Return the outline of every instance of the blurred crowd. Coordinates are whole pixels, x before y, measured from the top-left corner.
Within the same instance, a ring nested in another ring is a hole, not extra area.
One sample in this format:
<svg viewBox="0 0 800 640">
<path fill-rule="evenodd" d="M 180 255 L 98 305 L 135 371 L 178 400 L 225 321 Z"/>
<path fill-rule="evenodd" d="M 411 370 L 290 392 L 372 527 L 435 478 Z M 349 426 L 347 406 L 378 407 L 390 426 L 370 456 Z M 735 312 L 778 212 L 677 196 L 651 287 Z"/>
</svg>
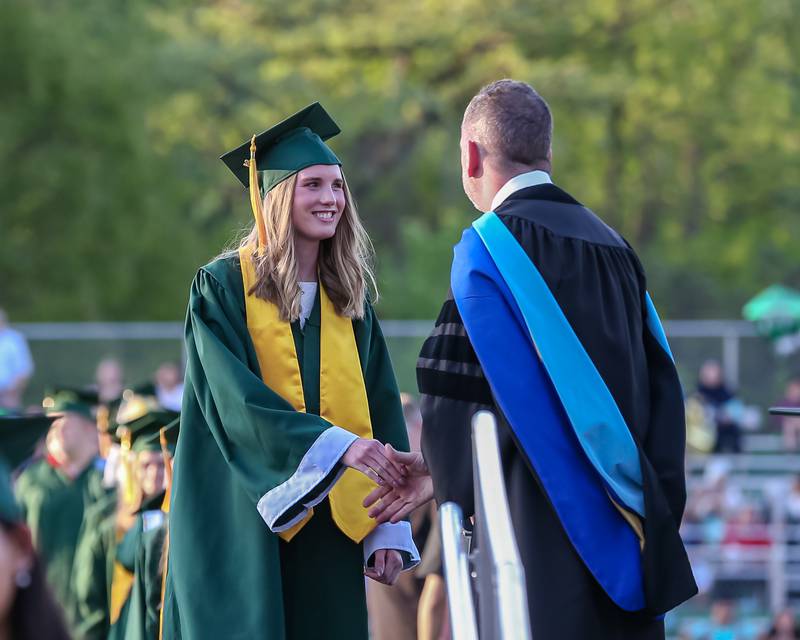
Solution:
<svg viewBox="0 0 800 640">
<path fill-rule="evenodd" d="M 686 609 L 694 612 L 676 624 L 679 637 L 685 640 L 755 640 L 763 638 L 800 638 L 790 606 L 800 595 L 800 585 L 795 585 L 793 577 L 800 567 L 800 469 L 794 454 L 800 445 L 800 418 L 775 416 L 765 421 L 763 409 L 746 405 L 724 378 L 722 366 L 716 360 L 707 360 L 699 369 L 696 388 L 686 398 L 687 428 L 687 500 L 682 530 L 701 594 Z M 783 394 L 774 404 L 784 407 L 800 407 L 800 378 L 790 378 Z M 788 607 L 770 617 L 776 602 Z"/>
</svg>

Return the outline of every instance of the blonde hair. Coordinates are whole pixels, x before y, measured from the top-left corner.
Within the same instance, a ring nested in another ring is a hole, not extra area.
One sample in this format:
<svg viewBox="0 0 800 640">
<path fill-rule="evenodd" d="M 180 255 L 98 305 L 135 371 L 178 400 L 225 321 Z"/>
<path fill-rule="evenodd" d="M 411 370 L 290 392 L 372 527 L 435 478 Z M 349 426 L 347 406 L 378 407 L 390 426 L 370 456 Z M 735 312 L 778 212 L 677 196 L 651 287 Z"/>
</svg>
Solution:
<svg viewBox="0 0 800 640">
<path fill-rule="evenodd" d="M 292 322 L 299 319 L 301 291 L 294 242 L 294 227 L 292 223 L 292 209 L 297 173 L 273 187 L 264 197 L 263 206 L 266 240 L 265 248 L 260 254 L 255 250 L 258 245 L 258 232 L 255 224 L 238 247 L 253 249 L 252 258 L 256 273 L 256 283 L 248 293 L 273 303 L 278 307 L 281 319 Z M 320 281 L 338 314 L 356 319 L 363 319 L 369 288 L 374 302 L 378 299 L 378 291 L 372 267 L 373 247 L 358 215 L 354 201 L 343 175 L 343 187 L 345 195 L 345 206 L 333 237 L 320 242 L 318 269 Z"/>
</svg>

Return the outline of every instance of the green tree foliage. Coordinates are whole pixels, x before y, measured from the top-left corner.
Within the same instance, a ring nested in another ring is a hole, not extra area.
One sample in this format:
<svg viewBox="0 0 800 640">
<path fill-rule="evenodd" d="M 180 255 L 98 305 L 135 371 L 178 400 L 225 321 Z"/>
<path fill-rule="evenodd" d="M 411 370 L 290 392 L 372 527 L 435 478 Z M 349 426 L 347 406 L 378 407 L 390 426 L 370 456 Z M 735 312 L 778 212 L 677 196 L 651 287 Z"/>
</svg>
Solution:
<svg viewBox="0 0 800 640">
<path fill-rule="evenodd" d="M 217 159 L 219 154 L 309 102 L 320 99 L 340 123 L 345 133 L 333 142 L 377 248 L 383 317 L 433 317 L 446 290 L 451 248 L 476 213 L 461 192 L 458 143 L 460 117 L 469 98 L 486 82 L 505 76 L 529 81 L 548 99 L 555 116 L 554 179 L 620 230 L 642 255 L 658 306 L 670 317 L 734 316 L 745 299 L 774 280 L 800 286 L 796 244 L 800 234 L 800 6 L 790 0 L 744 3 L 738 0 L 542 0 L 538 1 L 414 0 L 398 3 L 373 0 L 216 0 L 211 2 L 95 0 L 6 0 L 0 7 L 0 210 L 2 235 L 0 303 L 18 320 L 171 319 L 181 317 L 191 274 L 250 223 L 248 198 Z"/>
</svg>

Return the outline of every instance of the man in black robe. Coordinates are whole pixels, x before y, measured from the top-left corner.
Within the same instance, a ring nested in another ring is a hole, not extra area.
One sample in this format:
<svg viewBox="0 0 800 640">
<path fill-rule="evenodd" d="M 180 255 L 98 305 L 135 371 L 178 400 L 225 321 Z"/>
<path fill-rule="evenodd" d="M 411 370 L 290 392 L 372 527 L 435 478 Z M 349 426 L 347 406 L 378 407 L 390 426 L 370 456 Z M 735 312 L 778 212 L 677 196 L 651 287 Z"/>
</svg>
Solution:
<svg viewBox="0 0 800 640">
<path fill-rule="evenodd" d="M 632 613 L 618 607 L 596 581 L 571 542 L 548 494 L 497 400 L 497 391 L 485 374 L 451 292 L 441 310 L 433 331 L 422 347 L 417 369 L 423 419 L 422 447 L 424 460 L 396 454 L 420 475 L 429 469 L 436 502 L 455 501 L 468 516 L 474 513 L 471 438 L 471 418 L 479 410 L 488 409 L 498 417 L 498 434 L 510 511 L 526 577 L 531 623 L 535 639 L 652 639 L 664 637 L 662 614 L 697 593 L 678 530 L 685 503 L 684 455 L 685 433 L 682 392 L 671 354 L 647 328 L 648 312 L 644 271 L 632 248 L 616 232 L 550 180 L 552 122 L 548 104 L 527 84 L 504 79 L 486 86 L 472 99 L 463 117 L 461 141 L 462 180 L 467 195 L 479 211 L 494 211 L 535 266 L 611 394 L 636 444 L 641 468 L 644 509 L 641 565 L 645 608 Z M 401 516 L 431 494 L 430 482 L 423 476 L 399 490 L 377 489 L 367 502 L 383 497 L 371 513 L 380 520 Z"/>
</svg>

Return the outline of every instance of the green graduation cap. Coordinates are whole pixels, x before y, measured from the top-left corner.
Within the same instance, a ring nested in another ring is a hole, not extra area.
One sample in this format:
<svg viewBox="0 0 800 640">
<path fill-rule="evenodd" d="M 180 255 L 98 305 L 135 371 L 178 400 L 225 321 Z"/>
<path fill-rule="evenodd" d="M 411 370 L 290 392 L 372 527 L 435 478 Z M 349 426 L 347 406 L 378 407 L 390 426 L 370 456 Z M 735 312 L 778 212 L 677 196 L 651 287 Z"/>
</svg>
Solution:
<svg viewBox="0 0 800 640">
<path fill-rule="evenodd" d="M 46 434 L 55 418 L 55 416 L 35 415 L 33 416 L 6 416 L 0 417 L 0 458 L 13 469 L 17 467 L 33 455 L 37 444 Z"/>
<path fill-rule="evenodd" d="M 75 413 L 81 415 L 91 421 L 95 421 L 94 408 L 99 403 L 97 393 L 95 390 L 67 387 L 56 387 L 47 393 L 42 403 L 44 410 L 49 414 Z"/>
<path fill-rule="evenodd" d="M 120 424 L 119 420 L 129 421 L 138 415 L 142 415 L 147 411 L 158 406 L 158 402 L 155 396 L 156 392 L 155 387 L 152 383 L 146 382 L 124 390 L 120 396 L 100 405 L 97 411 L 97 425 L 98 431 L 109 435 L 114 442 L 120 442 L 116 434 Z"/>
<path fill-rule="evenodd" d="M 255 144 L 254 155 L 257 167 L 262 173 L 264 192 L 268 192 L 280 182 L 303 169 L 317 164 L 340 165 L 340 161 L 324 141 L 336 136 L 341 130 L 319 102 L 315 102 L 267 130 L 255 136 L 235 149 L 224 154 L 220 158 L 245 187 L 249 187 L 249 172 L 252 144 Z"/>
<path fill-rule="evenodd" d="M 180 416 L 160 430 L 160 435 L 162 443 L 169 451 L 173 456 L 176 448 L 180 429 Z"/>
<path fill-rule="evenodd" d="M 22 515 L 13 493 L 10 473 L 7 467 L 0 461 L 0 521 L 9 524 L 16 524 L 22 520 Z"/>
<path fill-rule="evenodd" d="M 281 182 L 305 168 L 315 165 L 341 165 L 340 161 L 324 141 L 336 136 L 341 130 L 319 102 L 315 102 L 267 130 L 253 137 L 235 149 L 219 157 L 243 185 L 249 187 L 251 204 L 258 228 L 260 246 L 264 246 L 265 238 L 261 209 L 261 194 L 268 192 Z"/>
<path fill-rule="evenodd" d="M 131 449 L 136 452 L 143 451 L 161 451 L 159 436 L 160 429 L 172 422 L 180 415 L 175 412 L 160 408 L 149 411 L 144 415 L 130 422 L 120 424 L 121 428 L 128 430 L 130 435 Z"/>
<path fill-rule="evenodd" d="M 137 451 L 163 451 L 163 449 L 167 449 L 171 455 L 174 455 L 179 429 L 180 418 L 178 417 L 165 426 L 162 425 L 158 430 L 149 429 L 133 442 L 132 450 Z"/>
</svg>

